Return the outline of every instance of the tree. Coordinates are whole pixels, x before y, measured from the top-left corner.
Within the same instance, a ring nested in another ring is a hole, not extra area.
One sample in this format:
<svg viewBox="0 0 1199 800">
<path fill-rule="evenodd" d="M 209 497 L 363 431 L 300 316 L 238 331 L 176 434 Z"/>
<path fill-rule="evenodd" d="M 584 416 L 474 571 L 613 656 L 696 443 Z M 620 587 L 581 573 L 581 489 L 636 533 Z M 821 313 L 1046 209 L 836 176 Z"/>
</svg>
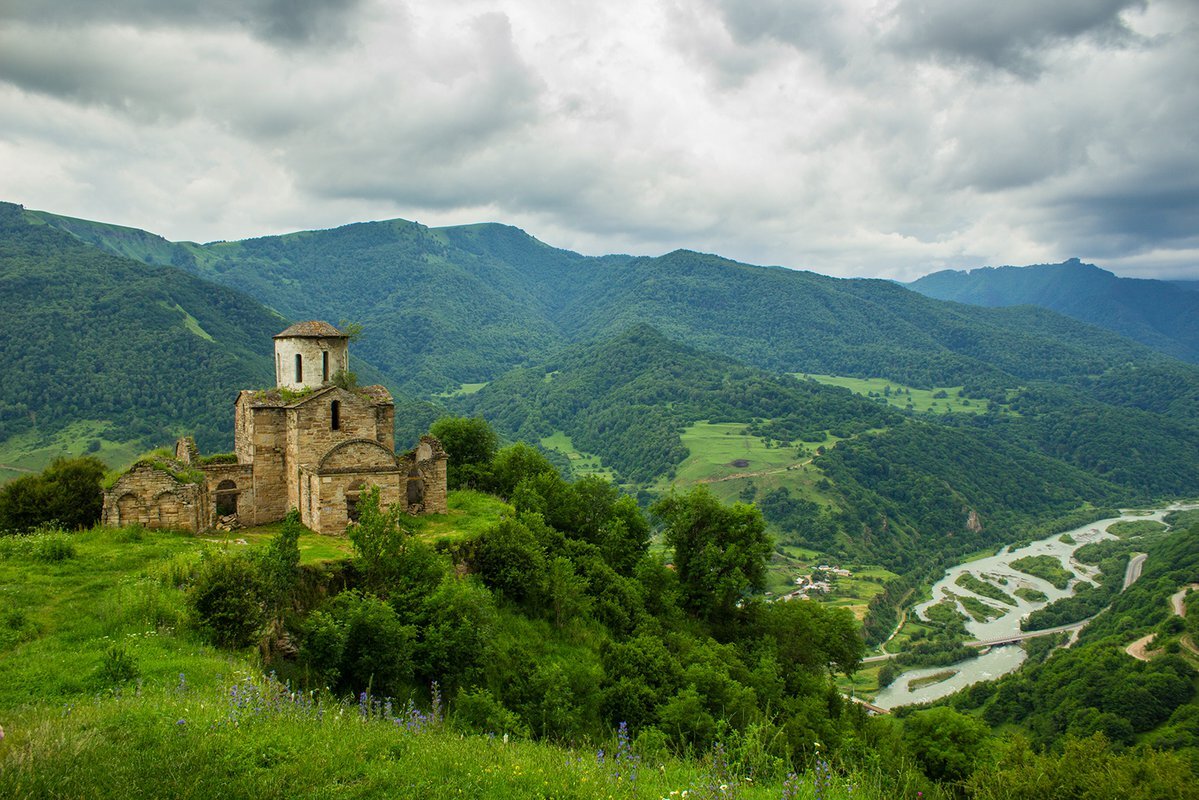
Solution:
<svg viewBox="0 0 1199 800">
<path fill-rule="evenodd" d="M 498 446 L 498 438 L 486 421 L 480 418 L 443 417 L 431 425 L 430 433 L 439 439 L 449 458 L 447 479 L 449 488 L 486 488 L 491 482 L 490 467 Z"/>
<path fill-rule="evenodd" d="M 679 579 L 684 607 L 693 613 L 715 622 L 730 620 L 738 602 L 752 591 L 764 588 L 765 566 L 771 547 L 764 520 L 756 507 L 740 503 L 726 507 L 702 484 L 686 493 L 673 492 L 652 506 L 651 512 L 666 522 L 666 541 L 674 550 L 674 563 Z"/>
<path fill-rule="evenodd" d="M 517 485 L 526 478 L 545 473 L 557 473 L 556 469 L 542 453 L 535 448 L 523 442 L 518 442 L 500 450 L 494 457 L 492 470 L 494 479 L 494 489 L 501 497 L 510 498 Z"/>
<path fill-rule="evenodd" d="M 268 614 L 278 621 L 290 606 L 298 583 L 300 555 L 298 539 L 303 529 L 298 509 L 292 508 L 284 518 L 280 531 L 258 555 L 258 569 L 264 599 L 267 605 Z"/>
<path fill-rule="evenodd" d="M 378 487 L 372 487 L 360 496 L 357 506 L 358 520 L 347 527 L 347 534 L 355 551 L 359 568 L 362 572 L 368 586 L 378 590 L 384 590 L 393 583 L 400 570 L 403 552 L 411 533 L 400 521 L 400 507 L 394 504 L 386 511 L 380 510 L 380 493 Z"/>
<path fill-rule="evenodd" d="M 92 455 L 78 458 L 58 458 L 40 473 L 21 477 L 0 488 L 0 530 L 23 531 L 51 521 L 69 530 L 89 527 L 99 520 L 102 509 L 102 494 L 100 484 L 106 469 L 105 464 Z"/>
<path fill-rule="evenodd" d="M 987 726 L 979 720 L 947 707 L 938 707 L 915 712 L 905 719 L 903 727 L 904 738 L 924 772 L 933 780 L 960 781 L 968 777 L 973 771 L 988 734 Z"/>
</svg>

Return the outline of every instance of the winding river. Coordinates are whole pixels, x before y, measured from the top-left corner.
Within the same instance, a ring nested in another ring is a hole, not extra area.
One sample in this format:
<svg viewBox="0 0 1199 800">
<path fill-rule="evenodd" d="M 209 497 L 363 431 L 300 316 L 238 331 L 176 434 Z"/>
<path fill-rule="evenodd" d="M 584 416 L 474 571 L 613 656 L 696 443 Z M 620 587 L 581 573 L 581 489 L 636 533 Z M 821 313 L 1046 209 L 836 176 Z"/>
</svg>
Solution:
<svg viewBox="0 0 1199 800">
<path fill-rule="evenodd" d="M 953 566 L 932 587 L 933 599 L 917 605 L 912 612 L 923 618 L 924 610 L 948 595 L 973 596 L 989 605 L 1007 610 L 1003 616 L 980 622 L 971 618 L 966 621 L 967 630 L 978 640 L 992 640 L 1020 634 L 1020 621 L 1032 611 L 1073 593 L 1073 587 L 1080 580 L 1093 580 L 1097 572 L 1096 568 L 1077 562 L 1072 555 L 1079 546 L 1099 540 L 1116 538 L 1106 532 L 1107 527 L 1119 521 L 1144 520 L 1160 521 L 1168 512 L 1196 506 L 1175 505 L 1150 512 L 1123 512 L 1121 516 L 1090 523 L 1065 533 L 1059 533 L 1014 550 L 1006 547 L 996 555 Z M 978 657 L 947 666 L 927 667 L 904 672 L 891 685 L 879 692 L 873 704 L 885 708 L 930 701 L 946 696 L 981 680 L 991 680 L 1016 669 L 1025 659 L 1025 651 L 1019 644 L 992 648 Z M 1077 576 L 1066 589 L 1058 589 L 1046 581 L 1013 569 L 1010 563 L 1024 556 L 1049 555 L 1057 558 Z M 1013 607 L 974 593 L 955 583 L 959 576 L 967 571 L 1012 595 L 1017 605 Z M 1048 596 L 1046 601 L 1032 602 L 1014 596 L 1012 592 L 1022 587 L 1038 590 Z M 909 688 L 912 681 L 955 670 L 953 677 L 915 689 Z M 1060 540 L 1066 533 L 1075 540 L 1073 545 Z"/>
</svg>

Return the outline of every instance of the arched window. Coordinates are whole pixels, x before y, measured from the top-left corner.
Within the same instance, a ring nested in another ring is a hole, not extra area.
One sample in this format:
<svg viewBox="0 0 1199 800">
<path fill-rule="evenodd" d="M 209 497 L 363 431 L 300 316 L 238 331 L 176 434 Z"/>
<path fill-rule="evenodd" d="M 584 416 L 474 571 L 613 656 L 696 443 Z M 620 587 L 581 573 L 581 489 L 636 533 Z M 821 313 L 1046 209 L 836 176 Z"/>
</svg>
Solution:
<svg viewBox="0 0 1199 800">
<path fill-rule="evenodd" d="M 335 431 L 340 430 L 340 400 L 333 400 L 330 407 L 331 415 L 331 430 Z"/>
<path fill-rule="evenodd" d="M 328 351 L 322 351 L 322 380 L 325 384 L 329 381 L 329 356 Z"/>
<path fill-rule="evenodd" d="M 302 355 L 298 353 L 295 356 L 295 383 L 303 383 L 303 374 Z"/>
</svg>

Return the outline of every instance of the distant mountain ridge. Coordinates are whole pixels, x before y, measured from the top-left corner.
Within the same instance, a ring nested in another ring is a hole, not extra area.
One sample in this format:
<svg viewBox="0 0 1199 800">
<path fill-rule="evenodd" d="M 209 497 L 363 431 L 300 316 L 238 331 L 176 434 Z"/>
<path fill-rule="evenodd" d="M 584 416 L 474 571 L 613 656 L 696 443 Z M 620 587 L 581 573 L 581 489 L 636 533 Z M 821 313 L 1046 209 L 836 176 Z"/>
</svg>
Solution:
<svg viewBox="0 0 1199 800">
<path fill-rule="evenodd" d="M 1032 305 L 1050 309 L 1078 320 L 1108 329 L 1174 357 L 1199 363 L 1199 290 L 1199 282 L 1123 278 L 1093 265 L 1071 259 L 1063 263 L 1029 266 L 982 267 L 967 271 L 946 270 L 927 275 L 906 285 L 913 290 L 934 298 L 988 307 Z"/>
<path fill-rule="evenodd" d="M 546 245 L 517 228 L 489 223 L 434 229 L 402 220 L 353 224 L 333 229 L 210 244 L 176 243 L 103 224 L 28 211 L 90 243 L 155 263 L 170 264 L 248 294 L 289 318 L 349 318 L 367 326 L 359 352 L 395 384 L 416 395 L 496 378 L 511 368 L 548 359 L 559 349 L 648 322 L 671 338 L 769 370 L 886 377 L 914 385 L 1014 385 L 1022 381 L 1098 374 L 1114 364 L 1159 358 L 1144 346 L 1038 308 L 977 309 L 939 302 L 887 281 L 833 278 L 808 272 L 743 264 L 716 256 L 681 250 L 658 257 L 586 256 Z"/>
</svg>

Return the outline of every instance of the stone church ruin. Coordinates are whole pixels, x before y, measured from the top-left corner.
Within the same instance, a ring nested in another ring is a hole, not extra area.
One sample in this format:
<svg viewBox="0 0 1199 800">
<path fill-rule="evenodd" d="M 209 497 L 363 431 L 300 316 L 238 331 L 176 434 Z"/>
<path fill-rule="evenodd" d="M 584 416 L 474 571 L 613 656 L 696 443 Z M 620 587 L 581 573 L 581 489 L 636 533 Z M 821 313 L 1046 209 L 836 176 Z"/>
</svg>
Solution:
<svg viewBox="0 0 1199 800">
<path fill-rule="evenodd" d="M 398 455 L 394 450 L 394 402 L 387 389 L 379 385 L 346 389 L 333 380 L 348 369 L 348 336 L 325 322 L 311 321 L 294 324 L 274 337 L 276 385 L 272 390 L 241 390 L 235 404 L 235 454 L 201 458 L 191 437 L 179 438 L 173 455 L 152 455 L 137 462 L 104 492 L 103 523 L 112 526 L 139 524 L 151 528 L 174 528 L 200 532 L 212 529 L 252 526 L 281 520 L 290 508 L 297 508 L 306 527 L 325 534 L 341 534 L 356 517 L 356 502 L 363 492 L 378 486 L 381 506 L 398 506 L 409 515 L 447 512 L 446 454 L 437 438 L 423 435 L 412 450 Z"/>
</svg>

